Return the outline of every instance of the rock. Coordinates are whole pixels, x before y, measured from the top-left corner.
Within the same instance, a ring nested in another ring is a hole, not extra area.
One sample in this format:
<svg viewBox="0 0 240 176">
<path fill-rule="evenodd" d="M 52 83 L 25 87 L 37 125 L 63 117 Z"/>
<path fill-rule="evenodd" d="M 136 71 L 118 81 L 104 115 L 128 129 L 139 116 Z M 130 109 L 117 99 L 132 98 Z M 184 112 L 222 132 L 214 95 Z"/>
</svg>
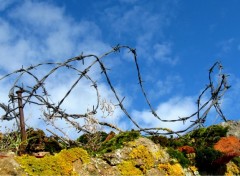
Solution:
<svg viewBox="0 0 240 176">
<path fill-rule="evenodd" d="M 121 163 L 124 160 L 126 160 L 130 158 L 129 155 L 130 151 L 131 153 L 132 148 L 128 147 L 123 147 L 125 148 L 115 150 L 115 151 L 109 153 L 105 153 L 103 156 L 103 159 L 107 162 L 112 166 L 116 166 L 116 165 Z"/>
<path fill-rule="evenodd" d="M 235 136 L 239 138 L 240 138 L 240 129 L 239 131 L 240 127 L 240 121 L 226 121 L 228 122 L 223 122 L 219 124 L 224 127 L 229 127 L 227 134 L 227 136 Z"/>
<path fill-rule="evenodd" d="M 18 163 L 14 160 L 15 154 L 12 152 L 1 152 L 0 156 L 3 156 L 1 157 L 0 158 L 0 175 L 24 175 L 24 171 L 19 168 L 20 167 Z"/>
<path fill-rule="evenodd" d="M 138 147 L 139 146 L 143 146 L 147 149 L 146 150 L 150 152 L 150 153 L 153 157 L 154 161 L 158 162 L 154 164 L 163 163 L 164 163 L 168 161 L 169 160 L 169 156 L 167 152 L 164 149 L 160 148 L 160 145 L 158 145 L 153 142 L 149 139 L 141 137 L 139 138 L 132 142 L 127 143 L 122 149 L 118 149 L 112 152 L 104 154 L 103 157 L 103 159 L 109 163 L 110 165 L 115 166 L 118 164 L 119 164 L 125 160 L 127 160 L 131 159 L 130 154 L 133 150 L 133 149 Z M 140 161 L 138 157 L 138 162 Z"/>
<path fill-rule="evenodd" d="M 116 176 L 120 175 L 120 173 L 117 167 L 113 166 L 111 166 L 105 161 L 99 158 L 91 158 L 90 163 L 86 164 L 84 164 L 79 160 L 75 161 L 73 164 L 73 169 L 77 174 L 85 176 L 91 175 L 100 176 L 105 176 L 112 175 Z"/>
<path fill-rule="evenodd" d="M 31 154 L 37 158 L 42 158 L 46 155 L 50 155 L 50 152 L 40 152 L 34 153 L 34 152 Z"/>
<path fill-rule="evenodd" d="M 160 170 L 156 168 L 153 168 L 151 169 L 146 172 L 146 176 L 158 176 L 165 175 L 167 174 L 163 171 L 160 171 Z"/>
</svg>

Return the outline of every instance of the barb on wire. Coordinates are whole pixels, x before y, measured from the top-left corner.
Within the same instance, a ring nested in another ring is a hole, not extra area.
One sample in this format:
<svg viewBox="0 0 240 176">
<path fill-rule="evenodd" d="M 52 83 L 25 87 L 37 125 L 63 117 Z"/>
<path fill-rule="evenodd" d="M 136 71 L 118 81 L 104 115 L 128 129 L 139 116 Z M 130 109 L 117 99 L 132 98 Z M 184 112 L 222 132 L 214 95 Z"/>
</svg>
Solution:
<svg viewBox="0 0 240 176">
<path fill-rule="evenodd" d="M 42 63 L 25 68 L 23 67 L 0 78 L 0 81 L 16 74 L 17 76 L 9 91 L 9 100 L 8 105 L 0 102 L 0 107 L 5 113 L 2 117 L 3 120 L 19 119 L 18 107 L 16 102 L 17 98 L 14 94 L 17 89 L 24 89 L 23 102 L 23 108 L 27 104 L 33 104 L 37 106 L 43 106 L 47 109 L 43 111 L 43 116 L 48 120 L 57 118 L 61 118 L 72 125 L 72 126 L 80 131 L 83 131 L 87 133 L 91 133 L 91 128 L 85 124 L 80 124 L 73 120 L 78 119 L 85 119 L 85 123 L 93 123 L 89 125 L 95 125 L 106 126 L 118 131 L 123 131 L 115 125 L 97 120 L 93 117 L 99 110 L 103 110 L 103 106 L 100 103 L 100 93 L 98 89 L 98 85 L 96 80 L 89 76 L 90 71 L 94 65 L 98 65 L 106 80 L 117 102 L 117 104 L 124 113 L 129 121 L 134 124 L 139 131 L 151 134 L 180 134 L 194 127 L 202 126 L 206 120 L 208 114 L 211 109 L 214 108 L 221 118 L 225 121 L 227 120 L 223 113 L 219 102 L 225 93 L 230 87 L 227 82 L 227 75 L 222 73 L 223 68 L 220 62 L 216 62 L 209 70 L 208 78 L 209 82 L 205 89 L 202 91 L 197 100 L 197 111 L 186 117 L 176 117 L 176 119 L 168 120 L 163 117 L 160 117 L 154 109 L 148 97 L 144 87 L 137 56 L 137 50 L 128 46 L 118 44 L 109 51 L 100 56 L 94 55 L 93 54 L 85 55 L 82 52 L 79 56 L 68 59 L 63 62 L 52 62 Z M 115 88 L 108 74 L 108 70 L 102 61 L 105 57 L 113 53 L 119 52 L 123 49 L 127 50 L 132 54 L 137 73 L 137 77 L 141 91 L 153 117 L 162 122 L 178 122 L 180 121 L 184 123 L 188 120 L 191 120 L 191 124 L 183 130 L 176 131 L 166 128 L 155 127 L 143 128 L 131 116 L 123 104 L 124 97 L 120 97 Z M 81 114 L 75 113 L 70 113 L 63 109 L 62 106 L 66 99 L 83 79 L 84 78 L 90 82 L 96 93 L 96 103 L 92 106 L 93 108 L 85 113 Z M 52 102 L 46 86 L 46 81 L 55 74 L 58 69 L 66 68 L 68 72 L 70 70 L 76 73 L 77 78 L 68 90 L 57 103 Z M 43 67 L 41 66 L 52 66 L 48 73 L 41 77 L 33 72 L 34 71 Z M 35 82 L 31 85 L 25 85 L 20 82 L 24 75 L 30 76 Z M 217 85 L 214 85 L 213 73 L 216 68 L 219 71 L 218 75 L 219 79 Z M 211 95 L 206 102 L 202 102 L 203 96 L 207 94 L 209 91 Z M 111 107 L 105 105 L 105 108 L 110 111 L 113 111 Z M 77 65 L 81 65 L 82 69 L 78 69 Z"/>
</svg>

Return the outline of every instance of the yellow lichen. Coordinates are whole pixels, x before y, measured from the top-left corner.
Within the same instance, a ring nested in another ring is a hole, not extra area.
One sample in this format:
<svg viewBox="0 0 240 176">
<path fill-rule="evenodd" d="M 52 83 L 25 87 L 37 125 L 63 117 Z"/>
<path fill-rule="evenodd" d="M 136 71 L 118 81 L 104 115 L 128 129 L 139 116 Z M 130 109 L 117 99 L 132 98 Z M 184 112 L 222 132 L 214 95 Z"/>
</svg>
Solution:
<svg viewBox="0 0 240 176">
<path fill-rule="evenodd" d="M 119 169 L 122 175 L 137 175 L 135 176 L 139 175 L 143 175 L 140 169 L 136 168 L 133 163 L 132 161 L 123 161 L 122 163 L 118 165 L 118 169 Z"/>
<path fill-rule="evenodd" d="M 158 160 L 162 158 L 165 158 L 166 156 L 166 154 L 164 150 L 162 149 L 158 150 L 158 151 L 153 153 L 153 157 L 154 156 L 156 160 Z"/>
<path fill-rule="evenodd" d="M 184 173 L 183 169 L 179 163 L 174 164 L 172 165 L 168 163 L 164 164 L 159 164 L 158 166 L 159 170 L 163 171 L 162 170 L 166 173 L 166 176 L 169 176 L 167 175 L 172 176 L 170 175 L 183 176 L 184 174 Z"/>
<path fill-rule="evenodd" d="M 195 172 L 199 170 L 194 166 L 191 166 L 189 167 L 191 171 Z"/>
<path fill-rule="evenodd" d="M 229 176 L 240 175 L 240 170 L 238 166 L 233 162 L 230 161 L 227 165 L 227 170 L 225 174 L 227 176 Z"/>
<path fill-rule="evenodd" d="M 74 148 L 67 150 L 63 150 L 59 153 L 53 156 L 46 156 L 43 158 L 36 158 L 33 156 L 25 155 L 16 157 L 16 159 L 19 163 L 22 168 L 30 175 L 76 175 L 73 171 L 73 162 L 79 159 L 84 163 L 88 163 L 90 160 L 88 154 L 84 149 L 80 148 Z"/>
<path fill-rule="evenodd" d="M 152 155 L 145 146 L 141 145 L 133 149 L 129 155 L 130 157 L 136 161 L 137 160 L 141 163 L 135 163 L 139 165 L 139 168 L 144 172 L 142 173 L 146 173 L 146 170 L 151 169 L 149 168 L 153 167 L 154 163 L 154 159 Z"/>
</svg>

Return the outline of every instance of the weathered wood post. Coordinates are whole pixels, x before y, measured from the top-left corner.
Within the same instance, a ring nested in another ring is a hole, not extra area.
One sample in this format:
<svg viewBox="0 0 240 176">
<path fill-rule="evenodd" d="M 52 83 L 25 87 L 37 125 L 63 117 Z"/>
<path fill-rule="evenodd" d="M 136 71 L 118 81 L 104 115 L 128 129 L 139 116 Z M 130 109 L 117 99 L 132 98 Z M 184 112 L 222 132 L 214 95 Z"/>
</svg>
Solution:
<svg viewBox="0 0 240 176">
<path fill-rule="evenodd" d="M 23 91 L 24 90 L 20 89 L 15 93 L 17 93 L 18 101 L 19 112 L 20 118 L 20 124 L 21 136 L 21 140 L 22 142 L 26 142 L 27 138 L 27 136 L 25 128 L 24 114 L 23 110 L 22 95 Z"/>
</svg>

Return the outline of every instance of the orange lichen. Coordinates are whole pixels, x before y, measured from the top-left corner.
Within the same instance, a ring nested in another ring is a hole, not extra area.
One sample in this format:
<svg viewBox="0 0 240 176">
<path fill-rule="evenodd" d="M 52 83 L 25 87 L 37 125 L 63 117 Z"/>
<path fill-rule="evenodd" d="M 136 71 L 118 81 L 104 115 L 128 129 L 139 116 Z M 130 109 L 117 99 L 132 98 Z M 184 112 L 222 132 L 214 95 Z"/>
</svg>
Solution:
<svg viewBox="0 0 240 176">
<path fill-rule="evenodd" d="M 228 137 L 223 137 L 214 145 L 214 149 L 224 153 L 226 154 L 237 155 L 235 156 L 240 156 L 240 139 L 234 136 L 230 136 Z"/>
<path fill-rule="evenodd" d="M 228 162 L 233 158 L 237 156 L 240 156 L 240 139 L 234 136 L 231 136 L 227 137 L 223 137 L 214 145 L 214 149 L 219 151 L 225 154 L 215 162 L 217 163 L 221 163 L 223 164 Z"/>
<path fill-rule="evenodd" d="M 189 146 L 181 146 L 183 147 L 178 147 L 178 149 L 179 151 L 187 154 L 194 153 L 195 153 L 195 149 L 193 147 Z"/>
</svg>

